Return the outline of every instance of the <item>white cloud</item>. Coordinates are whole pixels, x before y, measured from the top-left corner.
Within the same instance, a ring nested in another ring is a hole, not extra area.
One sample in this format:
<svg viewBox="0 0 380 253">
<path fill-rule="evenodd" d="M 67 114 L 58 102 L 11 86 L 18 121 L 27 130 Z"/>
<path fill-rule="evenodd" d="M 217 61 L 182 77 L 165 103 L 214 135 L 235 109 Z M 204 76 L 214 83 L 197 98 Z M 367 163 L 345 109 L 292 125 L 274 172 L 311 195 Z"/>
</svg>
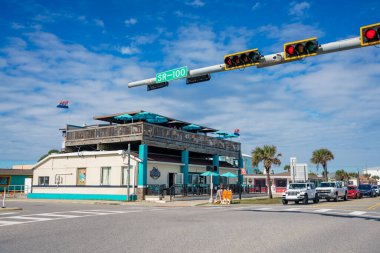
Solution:
<svg viewBox="0 0 380 253">
<path fill-rule="evenodd" d="M 252 7 L 253 12 L 254 11 L 260 8 L 261 5 L 260 2 L 255 2 L 253 6 Z"/>
<path fill-rule="evenodd" d="M 137 24 L 138 20 L 135 18 L 130 18 L 124 21 L 124 22 L 126 26 L 129 26 Z"/>
<path fill-rule="evenodd" d="M 202 7 L 206 4 L 201 0 L 192 0 L 194 1 L 189 1 L 185 2 L 185 4 L 196 7 Z"/>
<path fill-rule="evenodd" d="M 298 3 L 296 2 L 292 2 L 291 4 L 290 2 L 289 15 L 294 16 L 299 18 L 304 16 L 306 15 L 305 13 L 310 7 L 310 3 L 306 2 L 302 2 Z"/>
<path fill-rule="evenodd" d="M 125 46 L 120 48 L 120 53 L 124 55 L 131 55 L 139 52 L 139 50 L 137 48 L 128 46 Z"/>
<path fill-rule="evenodd" d="M 104 28 L 105 26 L 104 21 L 99 19 L 95 19 L 94 21 L 97 26 Z"/>
</svg>

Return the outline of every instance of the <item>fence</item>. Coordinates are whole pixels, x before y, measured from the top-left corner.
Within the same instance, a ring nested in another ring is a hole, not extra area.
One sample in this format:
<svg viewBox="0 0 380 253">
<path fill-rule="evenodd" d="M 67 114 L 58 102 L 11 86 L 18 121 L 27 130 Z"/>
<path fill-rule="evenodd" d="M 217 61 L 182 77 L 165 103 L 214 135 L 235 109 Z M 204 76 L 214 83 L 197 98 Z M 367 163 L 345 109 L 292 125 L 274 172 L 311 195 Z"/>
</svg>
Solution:
<svg viewBox="0 0 380 253">
<path fill-rule="evenodd" d="M 3 197 L 5 193 L 5 197 L 7 198 L 13 198 L 22 197 L 26 196 L 27 193 L 31 191 L 30 190 L 27 185 L 10 185 L 8 186 L 3 186 L 1 190 L 0 195 Z"/>
</svg>

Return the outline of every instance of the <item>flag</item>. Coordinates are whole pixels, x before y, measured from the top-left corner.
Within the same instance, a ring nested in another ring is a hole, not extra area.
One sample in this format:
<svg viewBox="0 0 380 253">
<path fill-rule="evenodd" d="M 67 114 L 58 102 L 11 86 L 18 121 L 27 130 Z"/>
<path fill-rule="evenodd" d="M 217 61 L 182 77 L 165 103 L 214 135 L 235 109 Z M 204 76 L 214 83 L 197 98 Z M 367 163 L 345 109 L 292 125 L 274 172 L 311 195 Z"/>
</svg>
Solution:
<svg viewBox="0 0 380 253">
<path fill-rule="evenodd" d="M 234 131 L 234 135 L 239 136 L 240 136 L 240 130 L 239 129 L 235 129 Z"/>
<path fill-rule="evenodd" d="M 67 109 L 70 107 L 68 105 L 69 101 L 65 100 L 61 101 L 60 101 L 58 105 L 55 107 L 59 108 L 63 108 Z"/>
</svg>

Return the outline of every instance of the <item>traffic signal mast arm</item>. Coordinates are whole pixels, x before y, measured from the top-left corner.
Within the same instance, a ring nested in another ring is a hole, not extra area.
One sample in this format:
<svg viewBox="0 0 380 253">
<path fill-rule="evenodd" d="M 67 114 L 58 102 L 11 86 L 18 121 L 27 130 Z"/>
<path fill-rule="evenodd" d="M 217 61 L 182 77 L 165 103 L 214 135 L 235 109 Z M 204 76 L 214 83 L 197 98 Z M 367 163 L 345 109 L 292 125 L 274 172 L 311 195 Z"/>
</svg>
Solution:
<svg viewBox="0 0 380 253">
<path fill-rule="evenodd" d="M 320 45 L 318 47 L 317 55 L 331 53 L 358 48 L 362 47 L 360 41 L 360 37 L 353 38 Z M 261 57 L 258 64 L 254 66 L 256 66 L 259 68 L 272 66 L 288 62 L 297 60 L 297 59 L 284 61 L 284 52 L 280 52 L 278 53 L 262 56 Z M 225 71 L 225 63 L 221 64 L 190 70 L 188 72 L 187 78 L 195 77 L 209 74 L 214 73 Z M 131 88 L 139 86 L 155 84 L 156 82 L 156 78 L 151 78 L 128 83 L 128 87 Z"/>
</svg>

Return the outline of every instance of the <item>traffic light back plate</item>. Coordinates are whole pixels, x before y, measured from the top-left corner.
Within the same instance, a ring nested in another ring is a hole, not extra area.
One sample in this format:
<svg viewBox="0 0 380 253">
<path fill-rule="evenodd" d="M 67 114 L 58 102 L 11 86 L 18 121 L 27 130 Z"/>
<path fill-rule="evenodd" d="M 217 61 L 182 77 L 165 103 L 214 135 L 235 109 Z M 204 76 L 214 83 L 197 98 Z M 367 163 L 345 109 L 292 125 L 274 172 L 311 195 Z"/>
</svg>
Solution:
<svg viewBox="0 0 380 253">
<path fill-rule="evenodd" d="M 287 46 L 294 46 L 301 43 L 305 43 L 311 41 L 316 41 L 317 39 L 316 37 L 312 37 L 307 39 L 290 42 L 284 44 L 284 59 L 285 61 L 289 60 L 293 60 L 302 58 L 306 57 L 313 56 L 317 55 L 317 52 L 308 54 L 305 54 L 297 56 L 293 56 L 291 57 L 287 56 L 287 54 L 286 50 Z"/>
</svg>

